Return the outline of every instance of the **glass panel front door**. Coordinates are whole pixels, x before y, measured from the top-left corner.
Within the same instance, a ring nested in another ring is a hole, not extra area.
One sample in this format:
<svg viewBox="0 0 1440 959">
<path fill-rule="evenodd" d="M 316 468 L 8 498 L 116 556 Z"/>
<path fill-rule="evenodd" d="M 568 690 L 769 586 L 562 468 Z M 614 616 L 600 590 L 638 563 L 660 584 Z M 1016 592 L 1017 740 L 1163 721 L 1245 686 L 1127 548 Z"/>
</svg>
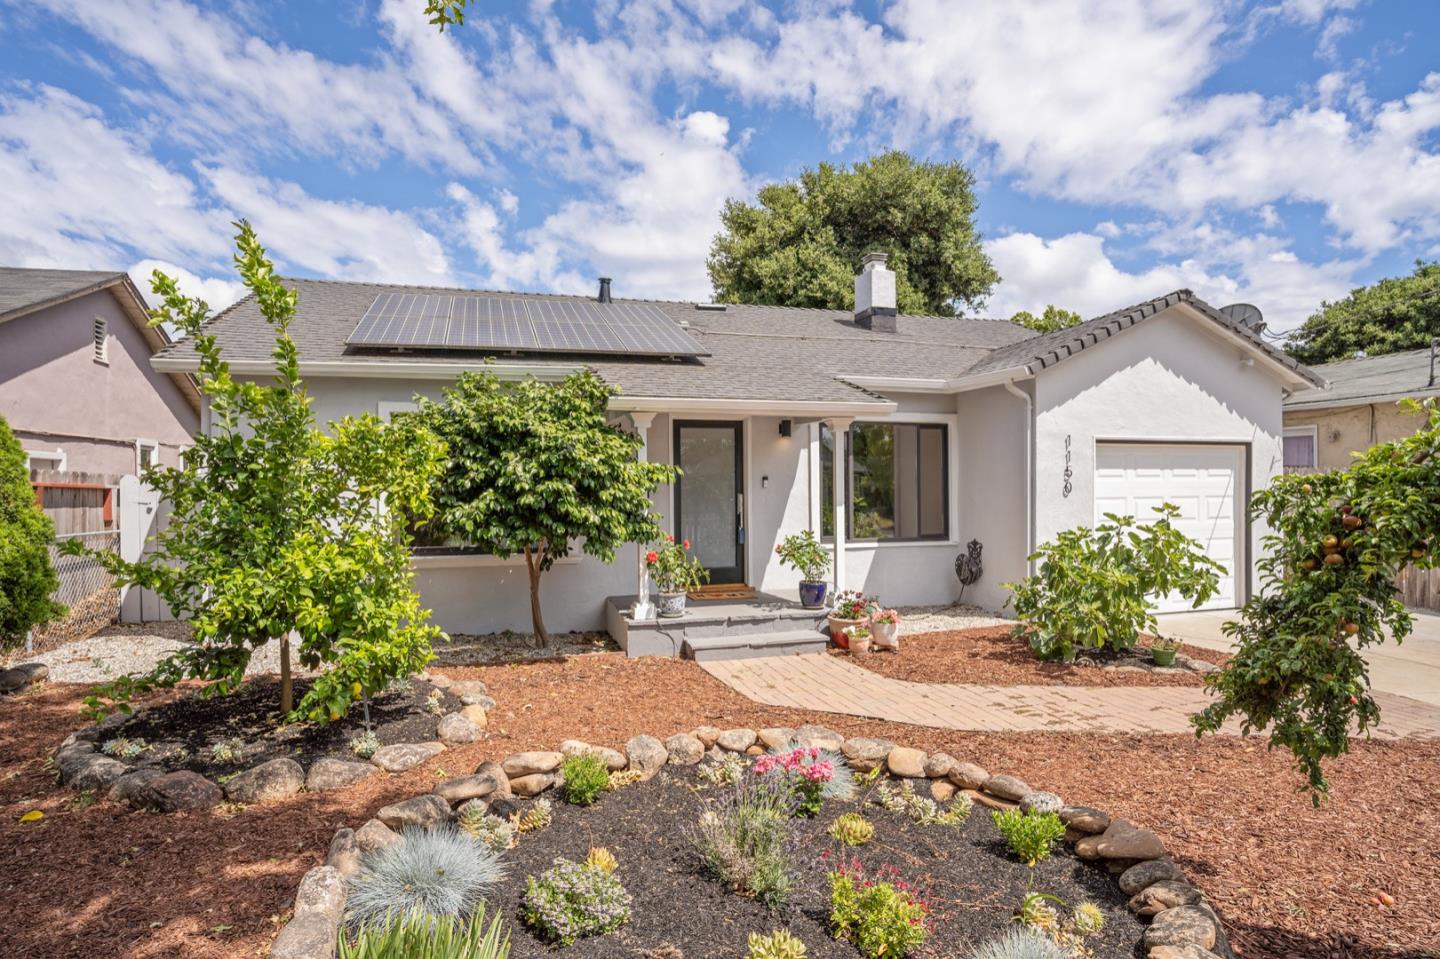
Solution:
<svg viewBox="0 0 1440 959">
<path fill-rule="evenodd" d="M 675 463 L 683 471 L 675 486 L 676 518 L 675 527 L 677 539 L 689 540 L 692 552 L 710 573 L 710 583 L 744 583 L 743 557 L 742 436 L 740 423 L 680 421 L 675 424 Z"/>
</svg>

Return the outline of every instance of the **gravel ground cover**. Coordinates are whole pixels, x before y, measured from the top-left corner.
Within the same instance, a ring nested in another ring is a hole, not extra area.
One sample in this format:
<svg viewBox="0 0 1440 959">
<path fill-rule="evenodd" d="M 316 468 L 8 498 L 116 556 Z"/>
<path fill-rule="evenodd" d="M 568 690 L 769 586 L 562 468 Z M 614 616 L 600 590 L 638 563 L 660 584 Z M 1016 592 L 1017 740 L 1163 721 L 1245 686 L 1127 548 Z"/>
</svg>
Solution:
<svg viewBox="0 0 1440 959">
<path fill-rule="evenodd" d="M 190 636 L 190 625 L 183 620 L 158 623 L 112 625 L 86 639 L 66 644 L 40 654 L 24 658 L 28 662 L 42 662 L 50 668 L 50 681 L 68 683 L 101 683 L 122 675 L 147 672 L 169 654 L 181 648 Z M 279 642 L 267 643 L 254 653 L 247 669 L 247 675 L 257 675 L 279 671 Z"/>
<path fill-rule="evenodd" d="M 1203 686 L 1203 675 L 1189 671 L 1173 670 L 1157 671 L 1150 667 L 1149 647 L 1144 642 L 1129 652 L 1088 651 L 1074 663 L 1039 662 L 1024 641 L 1012 638 L 1009 626 L 956 630 L 914 636 L 901 635 L 899 653 L 875 651 L 866 656 L 850 657 L 854 664 L 891 678 L 917 682 L 1004 685 L 1141 686 Z M 1220 664 L 1229 658 L 1228 654 L 1183 645 L 1181 653 L 1194 659 Z M 839 650 L 831 650 L 831 655 L 849 655 Z"/>
<path fill-rule="evenodd" d="M 255 959 L 279 929 L 303 872 L 320 862 L 335 828 L 365 821 L 382 805 L 426 792 L 436 780 L 525 749 L 548 749 L 567 737 L 618 748 L 633 734 L 688 730 L 703 723 L 721 727 L 824 724 L 845 734 L 881 737 L 980 764 L 1156 830 L 1222 915 L 1243 956 L 1409 958 L 1432 955 L 1440 936 L 1440 819 L 1433 811 L 1440 780 L 1440 742 L 1357 743 L 1354 752 L 1331 766 L 1333 799 L 1314 810 L 1286 756 L 1267 751 L 1262 741 L 1225 737 L 965 733 L 757 706 L 729 690 L 689 662 L 586 655 L 567 661 L 447 671 L 457 678 L 482 678 L 497 701 L 486 740 L 453 749 L 404 774 L 372 778 L 335 793 L 301 794 L 271 805 L 180 815 L 153 815 L 106 802 L 87 805 L 56 789 L 46 759 L 64 734 L 84 724 L 76 712 L 85 689 L 56 683 L 0 703 L 0 890 L 7 905 L 6 942 L 10 954 L 30 958 Z M 46 814 L 39 822 L 18 822 L 31 809 Z"/>
</svg>

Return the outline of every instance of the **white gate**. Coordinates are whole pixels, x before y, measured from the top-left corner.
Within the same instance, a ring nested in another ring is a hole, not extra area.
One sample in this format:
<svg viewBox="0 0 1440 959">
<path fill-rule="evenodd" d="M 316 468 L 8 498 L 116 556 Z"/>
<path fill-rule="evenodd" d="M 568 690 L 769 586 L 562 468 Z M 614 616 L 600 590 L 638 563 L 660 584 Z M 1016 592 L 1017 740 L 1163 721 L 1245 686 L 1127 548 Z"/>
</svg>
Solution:
<svg viewBox="0 0 1440 959">
<path fill-rule="evenodd" d="M 121 519 L 120 528 L 120 551 L 122 559 L 132 562 L 154 551 L 152 537 L 167 523 L 169 510 L 167 504 L 163 504 L 157 491 L 141 482 L 137 476 L 126 476 L 121 479 L 119 490 Z M 121 593 L 120 621 L 124 623 L 136 623 L 174 620 L 174 616 L 166 603 L 152 591 L 137 587 L 126 587 Z"/>
</svg>

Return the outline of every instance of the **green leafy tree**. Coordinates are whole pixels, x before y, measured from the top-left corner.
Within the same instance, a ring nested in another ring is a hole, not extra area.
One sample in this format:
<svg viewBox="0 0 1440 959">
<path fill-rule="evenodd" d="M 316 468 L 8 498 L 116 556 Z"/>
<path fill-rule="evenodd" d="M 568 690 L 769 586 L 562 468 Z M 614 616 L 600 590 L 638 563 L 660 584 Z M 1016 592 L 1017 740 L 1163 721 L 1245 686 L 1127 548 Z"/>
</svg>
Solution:
<svg viewBox="0 0 1440 959">
<path fill-rule="evenodd" d="M 847 168 L 824 163 L 802 172 L 797 180 L 763 186 L 754 205 L 738 200 L 727 200 L 722 213 L 722 232 L 715 237 L 707 265 L 717 301 L 853 310 L 853 278 L 866 251 L 886 252 L 896 276 L 898 306 L 902 312 L 952 315 L 958 303 L 980 306 L 1000 278 L 984 252 L 974 222 L 977 205 L 972 174 L 960 164 L 919 162 L 903 152 L 889 151 Z"/>
<path fill-rule="evenodd" d="M 1303 363 L 1318 364 L 1351 358 L 1361 353 L 1371 356 L 1430 347 L 1432 338 L 1440 335 L 1440 262 L 1417 261 L 1413 275 L 1383 279 L 1369 286 L 1355 289 L 1345 299 L 1325 304 L 1292 333 L 1286 344 L 1286 351 Z"/>
<path fill-rule="evenodd" d="M 1230 717 L 1239 717 L 1243 731 L 1269 729 L 1270 743 L 1293 752 L 1317 803 L 1328 787 L 1322 762 L 1348 751 L 1351 732 L 1363 733 L 1379 721 L 1380 711 L 1370 692 L 1363 648 L 1408 637 L 1413 623 L 1394 583 L 1406 566 L 1433 570 L 1440 562 L 1440 409 L 1429 399 L 1422 405 L 1407 400 L 1406 407 L 1425 414 L 1428 426 L 1412 436 L 1371 447 L 1348 469 L 1310 475 L 1282 475 L 1251 499 L 1251 513 L 1269 526 L 1263 557 L 1257 564 L 1265 586 L 1224 629 L 1237 643 L 1233 659 L 1209 682 L 1219 698 L 1193 720 L 1199 733 L 1217 733 Z"/>
<path fill-rule="evenodd" d="M 426 0 L 423 10 L 430 24 L 437 27 L 439 31 L 443 33 L 447 26 L 455 26 L 464 25 L 465 11 L 471 0 Z"/>
<path fill-rule="evenodd" d="M 124 701 L 141 691 L 191 678 L 213 681 L 204 691 L 215 696 L 238 688 L 254 650 L 274 638 L 280 638 L 283 715 L 325 721 L 344 716 L 352 702 L 423 666 L 431 657 L 431 641 L 439 635 L 413 589 L 406 521 L 431 512 L 429 485 L 439 470 L 444 448 L 433 436 L 408 424 L 388 426 L 369 414 L 332 423 L 328 434 L 317 428 L 300 375 L 298 350 L 289 333 L 298 293 L 281 285 L 251 226 L 239 222 L 235 265 L 275 334 L 274 377 L 268 384 L 234 380 L 214 335 L 207 331 L 208 306 L 181 294 L 174 279 L 156 271 L 152 287 L 163 303 L 152 314 L 152 324 L 169 323 L 190 338 L 200 359 L 199 384 L 209 408 L 210 431 L 198 436 L 179 467 L 152 468 L 146 479 L 173 508 L 168 525 L 155 536 L 155 551 L 132 563 L 100 553 L 120 583 L 150 588 L 193 625 L 193 639 L 144 676 L 125 676 L 98 690 L 90 705 L 101 712 L 101 698 Z M 295 710 L 291 672 L 291 634 L 298 635 L 298 661 L 307 669 L 324 670 Z"/>
<path fill-rule="evenodd" d="M 579 543 L 585 553 L 611 563 L 620 545 L 653 541 L 661 532 L 651 509 L 650 496 L 661 483 L 674 481 L 676 470 L 671 466 L 637 460 L 640 438 L 607 422 L 608 402 L 614 391 L 588 369 L 551 385 L 532 379 L 505 383 L 488 371 L 464 373 L 444 394 L 442 402 L 424 401 L 416 418 L 448 444 L 449 460 L 435 487 L 438 530 L 473 547 L 501 557 L 523 554 L 528 572 L 534 633 L 541 645 L 549 645 L 540 598 L 541 576 Z"/>
<path fill-rule="evenodd" d="M 1153 597 L 1174 593 L 1198 606 L 1216 594 L 1221 566 L 1206 555 L 1201 544 L 1185 536 L 1173 525 L 1179 509 L 1168 503 L 1154 509 L 1158 517 L 1150 523 L 1137 524 L 1134 517 L 1105 514 L 1105 521 L 1092 529 L 1084 527 L 1063 531 L 1029 557 L 1038 564 L 1036 572 L 1019 583 L 1006 583 L 1019 618 L 1013 635 L 1027 640 L 1039 658 L 1073 660 L 1079 649 L 1132 649 L 1141 633 L 1158 634 Z"/>
<path fill-rule="evenodd" d="M 1028 311 L 1019 311 L 1010 318 L 1010 322 L 1020 325 L 1044 334 L 1054 332 L 1084 322 L 1080 314 L 1051 305 L 1047 305 L 1041 316 L 1037 317 Z"/>
<path fill-rule="evenodd" d="M 0 651 L 7 651 L 18 645 L 31 628 L 49 622 L 64 613 L 64 607 L 49 599 L 59 584 L 50 560 L 48 546 L 55 539 L 53 522 L 37 505 L 35 493 L 30 483 L 26 456 L 5 419 L 0 416 Z"/>
</svg>

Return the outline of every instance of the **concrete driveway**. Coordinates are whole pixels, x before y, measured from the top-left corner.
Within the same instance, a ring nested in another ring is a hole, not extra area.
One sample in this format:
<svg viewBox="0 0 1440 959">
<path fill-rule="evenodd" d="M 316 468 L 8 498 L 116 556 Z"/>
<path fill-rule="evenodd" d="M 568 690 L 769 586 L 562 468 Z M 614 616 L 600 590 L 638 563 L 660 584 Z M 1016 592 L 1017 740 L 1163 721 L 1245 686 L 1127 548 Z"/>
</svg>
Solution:
<svg viewBox="0 0 1440 959">
<path fill-rule="evenodd" d="M 1414 631 L 1402 644 L 1388 643 L 1365 650 L 1363 654 L 1369 666 L 1370 679 L 1374 689 L 1440 706 L 1440 615 L 1412 610 L 1414 617 Z M 1222 610 L 1163 614 L 1157 617 L 1162 634 L 1201 647 L 1227 651 L 1233 646 L 1221 629 L 1223 623 L 1235 618 L 1235 610 Z"/>
</svg>

